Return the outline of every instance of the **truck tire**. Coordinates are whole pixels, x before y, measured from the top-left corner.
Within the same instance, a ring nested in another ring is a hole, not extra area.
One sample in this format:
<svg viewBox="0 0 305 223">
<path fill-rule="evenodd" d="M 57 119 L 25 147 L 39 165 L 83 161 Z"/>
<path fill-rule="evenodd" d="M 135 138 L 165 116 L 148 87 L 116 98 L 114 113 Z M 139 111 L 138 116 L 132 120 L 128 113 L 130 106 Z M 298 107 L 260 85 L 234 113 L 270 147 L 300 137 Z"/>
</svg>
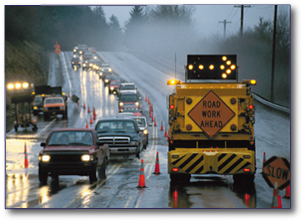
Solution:
<svg viewBox="0 0 305 223">
<path fill-rule="evenodd" d="M 46 185 L 47 183 L 48 173 L 45 171 L 40 167 L 39 168 L 38 172 L 39 178 L 39 180 L 42 185 Z"/>
<path fill-rule="evenodd" d="M 189 174 L 170 174 L 171 183 L 175 183 L 173 184 L 180 183 L 188 183 L 190 181 L 191 175 Z"/>
<path fill-rule="evenodd" d="M 254 181 L 254 174 L 235 174 L 237 175 L 233 175 L 233 179 L 235 184 L 252 184 Z"/>
<path fill-rule="evenodd" d="M 105 159 L 102 165 L 99 167 L 98 172 L 98 176 L 100 180 L 106 179 L 106 161 L 107 163 L 106 159 Z"/>
<path fill-rule="evenodd" d="M 89 175 L 90 184 L 91 183 L 93 183 L 97 181 L 96 171 L 96 167 L 95 166 Z"/>
<path fill-rule="evenodd" d="M 49 119 L 49 115 L 46 113 L 44 113 L 44 121 L 47 121 Z"/>
</svg>

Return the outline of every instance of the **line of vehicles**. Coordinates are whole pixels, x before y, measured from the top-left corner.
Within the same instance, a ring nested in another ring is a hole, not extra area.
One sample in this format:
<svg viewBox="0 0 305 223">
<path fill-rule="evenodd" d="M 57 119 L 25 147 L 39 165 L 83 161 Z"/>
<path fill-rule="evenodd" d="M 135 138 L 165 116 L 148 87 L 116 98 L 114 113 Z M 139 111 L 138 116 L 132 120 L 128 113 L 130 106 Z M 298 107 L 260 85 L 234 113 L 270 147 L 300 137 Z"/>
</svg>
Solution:
<svg viewBox="0 0 305 223">
<path fill-rule="evenodd" d="M 52 131 L 45 142 L 41 143 L 42 149 L 39 154 L 39 179 L 42 184 L 46 184 L 49 175 L 55 180 L 60 175 L 85 175 L 89 176 L 90 181 L 93 182 L 97 180 L 96 171 L 100 180 L 106 177 L 105 169 L 110 159 L 122 159 L 131 160 L 135 158 L 140 158 L 140 153 L 148 146 L 148 124 L 146 118 L 142 115 L 141 104 L 141 98 L 134 84 L 126 81 L 118 76 L 115 76 L 109 63 L 102 63 L 97 57 L 95 59 L 94 48 L 88 48 L 81 44 L 73 50 L 74 54 L 72 61 L 72 66 L 80 66 L 73 64 L 76 58 L 81 58 L 83 70 L 90 70 L 96 73 L 104 83 L 104 87 L 108 88 L 109 95 L 114 94 L 117 96 L 118 104 L 118 113 L 117 117 L 101 119 L 96 124 L 94 129 L 80 128 L 75 128 L 57 129 Z M 91 58 L 84 57 L 87 55 L 93 56 Z"/>
<path fill-rule="evenodd" d="M 250 87 L 257 84 L 255 80 L 244 80 L 238 83 L 237 62 L 236 55 L 188 55 L 188 61 L 185 67 L 185 83 L 178 80 L 171 80 L 166 83 L 175 86 L 173 93 L 167 97 L 168 121 L 169 125 L 168 148 L 168 172 L 173 183 L 189 182 L 192 174 L 210 174 L 233 175 L 234 182 L 246 186 L 254 181 L 256 170 L 256 152 L 254 130 L 255 114 L 254 99 Z M 100 178 L 106 178 L 105 169 L 109 159 L 133 159 L 140 156 L 141 151 L 148 146 L 148 129 L 146 117 L 142 116 L 141 99 L 134 84 L 126 81 L 114 75 L 111 68 L 106 70 L 100 68 L 97 73 L 104 82 L 104 86 L 108 88 L 109 94 L 116 94 L 118 102 L 118 117 L 101 119 L 96 124 L 94 129 L 58 129 L 51 132 L 45 142 L 41 143 L 43 148 L 39 154 L 39 181 L 45 184 L 49 175 L 56 179 L 60 175 L 70 174 L 81 175 L 88 175 L 91 181 L 97 181 L 96 173 L 97 169 Z M 18 98 L 29 101 L 29 92 L 24 85 L 24 89 L 17 85 L 10 86 L 18 91 L 18 97 L 11 98 L 13 103 L 20 102 Z M 43 112 L 48 111 L 53 115 L 54 109 L 43 107 Z M 85 48 L 79 47 L 78 51 L 81 56 Z M 61 112 L 64 106 L 57 105 Z M 44 101 L 51 99 L 47 97 Z M 36 123 L 32 120 L 32 124 Z"/>
</svg>

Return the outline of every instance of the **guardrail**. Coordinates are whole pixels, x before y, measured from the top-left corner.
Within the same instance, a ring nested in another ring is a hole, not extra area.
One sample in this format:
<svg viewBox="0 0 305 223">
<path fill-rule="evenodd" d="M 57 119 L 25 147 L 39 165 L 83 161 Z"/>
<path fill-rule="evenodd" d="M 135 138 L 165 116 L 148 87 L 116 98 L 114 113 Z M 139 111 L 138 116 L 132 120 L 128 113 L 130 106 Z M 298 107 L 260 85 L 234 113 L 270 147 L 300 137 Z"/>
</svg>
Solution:
<svg viewBox="0 0 305 223">
<path fill-rule="evenodd" d="M 264 99 L 258 95 L 252 92 L 253 95 L 256 100 L 265 105 L 270 107 L 284 112 L 290 114 L 290 108 L 286 108 L 286 107 L 275 104 L 265 99 Z"/>
</svg>

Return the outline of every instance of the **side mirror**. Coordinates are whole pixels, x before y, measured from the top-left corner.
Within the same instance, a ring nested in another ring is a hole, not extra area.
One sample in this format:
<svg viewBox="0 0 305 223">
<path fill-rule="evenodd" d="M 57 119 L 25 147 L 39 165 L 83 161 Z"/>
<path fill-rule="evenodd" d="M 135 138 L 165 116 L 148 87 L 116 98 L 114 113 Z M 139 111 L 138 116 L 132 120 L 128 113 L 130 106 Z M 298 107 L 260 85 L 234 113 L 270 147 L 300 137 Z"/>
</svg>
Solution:
<svg viewBox="0 0 305 223">
<path fill-rule="evenodd" d="M 47 146 L 46 145 L 46 142 L 41 142 L 40 146 L 43 147 Z"/>
</svg>

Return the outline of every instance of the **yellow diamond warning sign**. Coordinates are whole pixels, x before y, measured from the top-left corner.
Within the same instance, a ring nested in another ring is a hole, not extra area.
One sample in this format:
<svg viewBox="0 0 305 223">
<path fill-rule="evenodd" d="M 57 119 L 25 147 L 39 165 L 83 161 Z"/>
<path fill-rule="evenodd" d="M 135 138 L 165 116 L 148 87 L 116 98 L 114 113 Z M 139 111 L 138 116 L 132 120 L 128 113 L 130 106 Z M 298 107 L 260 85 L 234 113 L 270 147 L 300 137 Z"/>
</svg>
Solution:
<svg viewBox="0 0 305 223">
<path fill-rule="evenodd" d="M 236 114 L 228 107 L 226 103 L 211 90 L 208 94 L 207 94 L 189 111 L 188 116 L 197 124 L 199 128 L 203 131 L 211 138 L 215 136 Z"/>
</svg>

